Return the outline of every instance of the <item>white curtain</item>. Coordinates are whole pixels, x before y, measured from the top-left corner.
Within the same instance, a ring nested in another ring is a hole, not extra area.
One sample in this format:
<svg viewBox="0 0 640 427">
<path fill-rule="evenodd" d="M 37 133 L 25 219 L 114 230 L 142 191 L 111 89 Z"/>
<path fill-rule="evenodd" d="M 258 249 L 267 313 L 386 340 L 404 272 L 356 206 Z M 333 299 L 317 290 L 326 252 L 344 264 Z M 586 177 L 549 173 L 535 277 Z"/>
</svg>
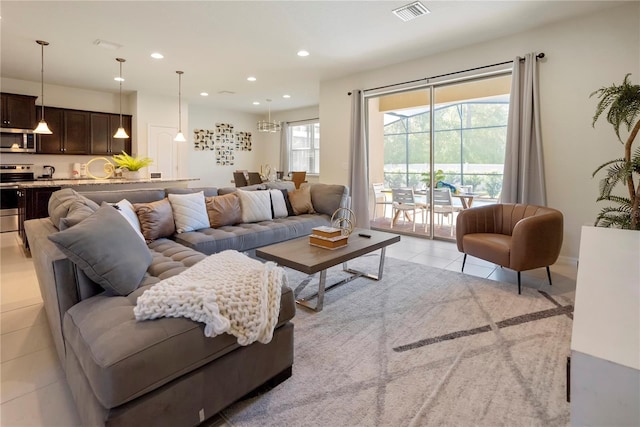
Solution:
<svg viewBox="0 0 640 427">
<path fill-rule="evenodd" d="M 289 151 L 290 146 L 289 135 L 289 124 L 285 121 L 282 125 L 280 139 L 280 166 L 278 170 L 284 172 L 285 176 L 289 171 Z"/>
<path fill-rule="evenodd" d="M 351 94 L 352 99 L 351 120 L 350 157 L 350 181 L 349 185 L 351 194 L 351 208 L 355 214 L 357 227 L 366 229 L 370 228 L 368 206 L 369 206 L 368 175 L 368 157 L 364 131 L 363 102 L 362 92 L 359 90 L 353 90 Z"/>
<path fill-rule="evenodd" d="M 530 53 L 525 55 L 523 62 L 520 57 L 516 57 L 514 61 L 507 131 L 506 150 L 501 202 L 506 203 L 522 203 L 546 206 L 546 195 L 541 135 L 538 75 L 536 53 Z"/>
</svg>

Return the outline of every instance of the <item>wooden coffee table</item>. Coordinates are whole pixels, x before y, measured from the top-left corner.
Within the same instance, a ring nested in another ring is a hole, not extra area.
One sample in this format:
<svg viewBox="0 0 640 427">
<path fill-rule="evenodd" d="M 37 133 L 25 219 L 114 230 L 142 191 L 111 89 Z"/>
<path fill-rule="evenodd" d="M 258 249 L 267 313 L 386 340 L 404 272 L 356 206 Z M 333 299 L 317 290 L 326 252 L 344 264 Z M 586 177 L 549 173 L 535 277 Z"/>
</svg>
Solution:
<svg viewBox="0 0 640 427">
<path fill-rule="evenodd" d="M 318 312 L 322 311 L 325 292 L 332 288 L 346 283 L 358 277 L 364 277 L 374 280 L 382 280 L 386 247 L 401 240 L 399 235 L 373 230 L 355 229 L 349 237 L 347 246 L 332 250 L 310 245 L 308 236 L 256 249 L 256 256 L 310 275 L 307 279 L 300 283 L 294 290 L 294 295 L 298 304 Z M 351 269 L 347 265 L 348 261 L 381 248 L 378 271 L 377 275 L 367 273 Z M 348 278 L 336 283 L 326 286 L 326 272 L 330 267 L 343 263 L 343 270 L 351 274 Z M 311 276 L 319 272 L 318 292 L 304 298 L 299 298 L 300 293 L 308 284 L 311 280 Z M 308 301 L 317 298 L 316 304 L 314 306 Z M 358 236 L 361 233 L 370 235 L 370 238 Z"/>
</svg>

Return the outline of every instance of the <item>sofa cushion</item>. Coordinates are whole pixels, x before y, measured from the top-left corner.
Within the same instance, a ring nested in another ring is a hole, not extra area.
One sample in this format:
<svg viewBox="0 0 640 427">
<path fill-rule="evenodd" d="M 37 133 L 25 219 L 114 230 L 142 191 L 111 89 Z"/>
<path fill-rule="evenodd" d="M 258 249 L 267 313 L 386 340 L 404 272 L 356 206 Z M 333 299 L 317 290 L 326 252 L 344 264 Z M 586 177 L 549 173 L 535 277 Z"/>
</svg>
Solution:
<svg viewBox="0 0 640 427">
<path fill-rule="evenodd" d="M 499 265 L 508 267 L 510 264 L 511 235 L 487 233 L 473 233 L 463 235 L 463 245 L 466 253 Z"/>
<path fill-rule="evenodd" d="M 132 204 L 126 199 L 123 199 L 118 202 L 112 205 L 127 221 L 131 226 L 139 237 L 144 241 L 146 240 L 142 234 L 140 223 L 138 217 Z"/>
<path fill-rule="evenodd" d="M 271 198 L 271 202 L 272 214 L 273 218 L 283 218 L 288 216 L 288 211 L 284 196 L 282 190 L 276 190 L 269 190 Z"/>
<path fill-rule="evenodd" d="M 271 212 L 271 200 L 269 191 L 251 191 L 239 190 L 236 194 L 238 195 L 240 202 L 243 223 L 249 223 L 270 220 L 272 219 Z"/>
<path fill-rule="evenodd" d="M 203 192 L 204 196 L 207 197 L 218 196 L 218 189 L 215 187 L 201 187 L 193 188 L 175 187 L 171 187 L 165 189 L 166 194 L 190 194 L 199 192 Z"/>
<path fill-rule="evenodd" d="M 295 215 L 295 214 L 288 195 L 288 190 L 284 189 L 283 188 L 282 192 L 285 203 L 287 210 L 288 216 L 292 216 Z"/>
<path fill-rule="evenodd" d="M 188 194 L 168 194 L 168 198 L 171 204 L 172 211 L 177 233 L 181 233 L 209 227 L 209 220 L 205 204 L 204 192 L 200 192 Z"/>
<path fill-rule="evenodd" d="M 233 225 L 242 222 L 242 215 L 239 198 L 236 193 L 231 193 L 213 197 L 206 197 L 205 201 L 210 227 L 216 228 L 227 225 Z"/>
<path fill-rule="evenodd" d="M 52 193 L 48 203 L 48 213 L 51 220 L 56 227 L 59 227 L 61 219 L 67 217 L 71 206 L 81 204 L 87 206 L 95 211 L 99 208 L 99 205 L 93 201 L 79 194 L 74 190 L 69 188 L 65 188 Z M 73 225 L 80 221 L 76 221 Z M 71 225 L 65 224 L 67 227 Z"/>
<path fill-rule="evenodd" d="M 161 200 L 165 197 L 165 189 L 130 189 L 128 190 L 115 190 L 103 191 L 105 190 L 81 192 L 80 194 L 97 203 L 101 203 L 105 201 L 108 203 L 116 203 L 122 199 L 126 199 L 133 204 L 140 203 L 146 203 Z"/>
<path fill-rule="evenodd" d="M 308 213 L 315 213 L 314 207 L 312 203 L 310 192 L 310 187 L 307 185 L 305 185 L 300 188 L 292 191 L 288 191 L 288 196 L 293 209 L 295 215 L 298 215 Z"/>
<path fill-rule="evenodd" d="M 78 224 L 93 214 L 97 209 L 92 206 L 87 204 L 83 201 L 79 200 L 75 200 L 69 207 L 68 212 L 66 217 L 60 219 L 58 226 L 59 230 L 64 230 Z"/>
<path fill-rule="evenodd" d="M 141 287 L 128 296 L 109 297 L 104 295 L 98 295 L 76 304 L 64 316 L 63 329 L 69 348 L 75 354 L 96 397 L 105 408 L 113 408 L 145 394 L 238 348 L 237 339 L 231 335 L 225 334 L 212 338 L 204 337 L 204 325 L 184 318 L 165 318 L 136 322 L 133 311 L 137 298 L 152 285 Z M 295 315 L 295 307 L 292 290 L 283 286 L 278 326 L 283 325 Z"/>
<path fill-rule="evenodd" d="M 147 203 L 135 203 L 134 207 L 140 223 L 142 233 L 148 243 L 149 242 L 159 238 L 172 236 L 175 232 L 175 225 L 171 205 L 167 198 L 153 202 Z"/>
<path fill-rule="evenodd" d="M 304 214 L 297 216 L 292 216 L 254 223 L 243 223 L 232 226 L 224 226 L 216 229 L 210 228 L 187 233 L 183 233 L 175 236 L 175 241 L 193 249 L 208 255 L 229 249 L 240 251 L 246 251 L 295 238 L 306 236 L 312 233 L 312 228 L 319 226 L 326 226 L 330 225 L 329 217 L 325 215 L 311 214 Z"/>
<path fill-rule="evenodd" d="M 329 184 L 311 184 L 310 187 L 311 201 L 316 212 L 332 216 L 335 211 L 340 207 L 348 207 L 349 199 L 349 188 L 343 185 Z"/>
<path fill-rule="evenodd" d="M 49 239 L 53 241 L 86 275 L 105 289 L 120 295 L 127 295 L 137 288 L 151 262 L 152 257 L 146 245 L 135 233 L 131 233 L 131 225 L 113 207 L 105 203 L 92 215 L 74 227 L 49 235 Z"/>
</svg>

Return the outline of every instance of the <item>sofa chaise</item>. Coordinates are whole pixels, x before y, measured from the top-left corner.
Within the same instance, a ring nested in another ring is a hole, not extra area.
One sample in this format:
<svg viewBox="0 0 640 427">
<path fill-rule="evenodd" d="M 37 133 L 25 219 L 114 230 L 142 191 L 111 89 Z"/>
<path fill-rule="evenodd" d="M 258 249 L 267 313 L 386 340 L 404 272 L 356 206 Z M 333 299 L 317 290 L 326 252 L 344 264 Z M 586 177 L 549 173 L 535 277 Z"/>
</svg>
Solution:
<svg viewBox="0 0 640 427">
<path fill-rule="evenodd" d="M 228 249 L 247 251 L 269 244 L 310 234 L 312 227 L 329 224 L 331 213 L 348 202 L 348 187 L 334 185 L 314 184 L 309 187 L 312 202 L 316 212 L 270 220 L 189 231 L 149 241 L 146 246 L 151 256 L 151 262 L 136 290 L 126 295 L 116 295 L 95 282 L 48 237 L 58 233 L 63 222 L 72 223 L 69 212 L 60 215 L 61 206 L 49 206 L 52 217 L 25 221 L 25 227 L 53 340 L 83 425 L 130 426 L 134 425 L 177 426 L 198 425 L 235 401 L 266 384 L 276 384 L 291 376 L 293 360 L 293 324 L 289 321 L 296 315 L 292 290 L 282 285 L 279 316 L 271 342 L 240 346 L 232 335 L 224 334 L 211 338 L 203 336 L 203 325 L 185 318 L 161 318 L 150 321 L 136 321 L 133 312 L 138 296 L 161 280 L 179 274 L 211 254 Z M 83 193 L 82 197 L 98 203 L 116 203 L 124 198 L 133 204 L 158 202 L 170 194 L 202 192 L 208 196 L 232 193 L 237 189 L 191 189 L 108 191 Z"/>
</svg>

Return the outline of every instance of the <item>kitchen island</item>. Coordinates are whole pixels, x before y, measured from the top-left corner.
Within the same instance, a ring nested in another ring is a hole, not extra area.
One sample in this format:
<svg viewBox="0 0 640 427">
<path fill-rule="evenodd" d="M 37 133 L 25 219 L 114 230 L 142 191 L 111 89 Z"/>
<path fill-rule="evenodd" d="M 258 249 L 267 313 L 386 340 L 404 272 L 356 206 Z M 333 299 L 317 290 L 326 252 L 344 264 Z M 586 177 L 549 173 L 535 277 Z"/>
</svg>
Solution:
<svg viewBox="0 0 640 427">
<path fill-rule="evenodd" d="M 196 178 L 154 179 L 144 179 L 132 180 L 116 178 L 112 179 L 45 179 L 34 181 L 20 182 L 18 186 L 18 232 L 25 249 L 28 249 L 28 243 L 24 229 L 24 221 L 32 219 L 48 217 L 48 203 L 52 193 L 63 188 L 71 188 L 78 192 L 99 190 L 103 191 L 118 190 L 123 188 L 132 189 L 164 188 L 173 187 L 188 187 L 189 182 L 200 180 Z"/>
</svg>

